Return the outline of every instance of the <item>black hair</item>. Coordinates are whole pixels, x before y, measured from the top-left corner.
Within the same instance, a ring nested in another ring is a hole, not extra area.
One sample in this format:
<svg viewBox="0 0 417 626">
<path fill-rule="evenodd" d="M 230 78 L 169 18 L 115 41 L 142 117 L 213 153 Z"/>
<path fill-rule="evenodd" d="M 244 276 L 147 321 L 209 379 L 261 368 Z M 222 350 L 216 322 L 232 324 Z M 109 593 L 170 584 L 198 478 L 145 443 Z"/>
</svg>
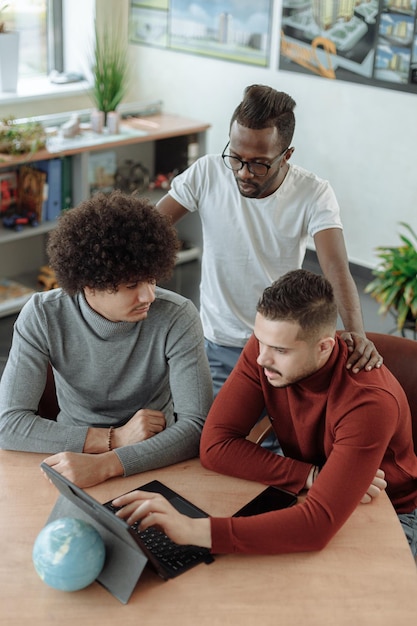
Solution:
<svg viewBox="0 0 417 626">
<path fill-rule="evenodd" d="M 50 265 L 55 272 L 59 286 L 71 295 L 81 291 L 86 287 L 113 292 L 117 291 L 118 285 L 131 282 L 152 281 L 161 281 L 169 278 L 175 265 L 176 255 L 179 248 L 178 237 L 169 217 L 163 215 L 146 199 L 114 191 L 109 194 L 98 193 L 80 203 L 78 207 L 66 211 L 60 218 L 56 227 L 50 234 L 47 247 Z"/>
<path fill-rule="evenodd" d="M 230 127 L 235 122 L 247 128 L 258 130 L 271 127 L 276 127 L 279 138 L 282 144 L 280 147 L 281 151 L 290 146 L 293 137 L 295 126 L 295 120 L 294 109 L 296 105 L 295 101 L 286 93 L 277 91 L 271 87 L 263 85 L 254 84 L 246 87 L 242 101 L 236 108 L 231 118 Z"/>
<path fill-rule="evenodd" d="M 325 277 L 302 269 L 287 272 L 269 287 L 265 289 L 257 305 L 257 311 L 267 319 L 273 321 L 287 321 L 297 323 L 301 330 L 299 336 L 305 340 L 314 339 L 323 331 L 334 332 L 336 328 L 337 318 L 337 308 L 331 284 Z"/>
</svg>

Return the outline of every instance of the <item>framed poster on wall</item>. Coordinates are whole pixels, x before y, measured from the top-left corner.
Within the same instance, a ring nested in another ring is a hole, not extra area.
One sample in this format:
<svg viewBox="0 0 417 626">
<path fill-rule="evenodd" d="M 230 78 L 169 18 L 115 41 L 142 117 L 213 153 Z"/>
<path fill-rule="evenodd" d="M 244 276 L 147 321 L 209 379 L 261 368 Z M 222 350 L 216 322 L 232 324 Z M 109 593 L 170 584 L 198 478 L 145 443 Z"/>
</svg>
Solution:
<svg viewBox="0 0 417 626">
<path fill-rule="evenodd" d="M 417 93 L 417 0 L 283 0 L 279 69 L 300 72 L 332 79 L 338 79 L 387 88 Z"/>
<path fill-rule="evenodd" d="M 257 0 L 251 4 L 240 0 L 149 0 L 142 2 L 132 0 L 130 4 L 129 31 L 130 42 L 165 48 L 172 50 L 264 67 L 269 66 L 272 9 L 273 0 Z"/>
</svg>

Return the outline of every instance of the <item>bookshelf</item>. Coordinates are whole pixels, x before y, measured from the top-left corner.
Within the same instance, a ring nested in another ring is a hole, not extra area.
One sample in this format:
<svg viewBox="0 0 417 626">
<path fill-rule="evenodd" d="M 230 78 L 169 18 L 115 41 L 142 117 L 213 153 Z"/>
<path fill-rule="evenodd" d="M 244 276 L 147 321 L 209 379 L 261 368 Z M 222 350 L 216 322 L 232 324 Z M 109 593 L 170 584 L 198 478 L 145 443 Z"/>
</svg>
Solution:
<svg viewBox="0 0 417 626">
<path fill-rule="evenodd" d="M 159 173 L 167 173 L 174 170 L 183 171 L 192 160 L 205 153 L 206 143 L 206 134 L 209 124 L 169 114 L 157 114 L 146 117 L 133 117 L 123 120 L 118 135 L 95 134 L 88 130 L 71 139 L 52 138 L 48 141 L 47 148 L 32 155 L 18 156 L 0 155 L 0 173 L 19 169 L 23 165 L 34 165 L 51 160 L 64 159 L 71 161 L 71 206 L 75 206 L 90 195 L 89 169 L 91 161 L 102 153 L 113 151 L 118 165 L 128 161 L 139 163 L 147 170 L 151 179 Z M 12 279 L 34 289 L 40 288 L 37 284 L 38 269 L 47 262 L 45 250 L 48 232 L 55 227 L 56 219 L 43 221 L 37 226 L 26 225 L 19 233 L 6 228 L 0 223 L 0 279 Z M 191 248 L 180 252 L 178 258 L 179 265 L 199 258 L 202 243 L 199 217 L 191 214 L 189 219 L 178 225 L 179 238 L 192 244 Z M 11 301 L 0 310 L 0 317 L 18 312 L 23 304 L 16 299 L 15 307 Z M 145 189 L 140 193 L 155 203 L 166 191 Z"/>
</svg>

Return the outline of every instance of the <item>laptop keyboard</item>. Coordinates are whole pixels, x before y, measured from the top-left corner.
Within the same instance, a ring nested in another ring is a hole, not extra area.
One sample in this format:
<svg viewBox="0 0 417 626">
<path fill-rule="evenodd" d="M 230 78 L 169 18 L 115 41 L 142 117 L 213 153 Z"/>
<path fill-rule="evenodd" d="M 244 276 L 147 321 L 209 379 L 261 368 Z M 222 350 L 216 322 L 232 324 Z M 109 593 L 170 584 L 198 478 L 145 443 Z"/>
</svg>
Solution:
<svg viewBox="0 0 417 626">
<path fill-rule="evenodd" d="M 154 527 L 150 527 L 144 530 L 139 530 L 139 522 L 135 522 L 130 528 L 139 536 L 146 547 L 158 561 L 171 577 L 179 575 L 193 566 L 203 562 L 210 563 L 213 559 L 208 549 L 196 546 L 176 544 L 161 530 Z M 104 505 L 115 513 L 119 509 L 110 503 Z"/>
</svg>

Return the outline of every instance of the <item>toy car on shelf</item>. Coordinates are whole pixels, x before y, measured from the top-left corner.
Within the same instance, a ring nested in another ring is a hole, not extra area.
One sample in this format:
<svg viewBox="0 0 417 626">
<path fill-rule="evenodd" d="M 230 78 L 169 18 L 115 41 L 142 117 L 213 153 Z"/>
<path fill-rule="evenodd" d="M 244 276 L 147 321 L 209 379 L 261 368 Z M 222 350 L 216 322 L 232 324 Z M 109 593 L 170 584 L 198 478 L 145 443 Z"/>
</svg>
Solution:
<svg viewBox="0 0 417 626">
<path fill-rule="evenodd" d="M 24 226 L 29 225 L 35 227 L 39 225 L 36 214 L 33 212 L 29 212 L 25 214 L 12 213 L 14 214 L 4 216 L 2 219 L 3 226 L 6 228 L 12 229 L 18 232 L 22 230 Z"/>
</svg>

